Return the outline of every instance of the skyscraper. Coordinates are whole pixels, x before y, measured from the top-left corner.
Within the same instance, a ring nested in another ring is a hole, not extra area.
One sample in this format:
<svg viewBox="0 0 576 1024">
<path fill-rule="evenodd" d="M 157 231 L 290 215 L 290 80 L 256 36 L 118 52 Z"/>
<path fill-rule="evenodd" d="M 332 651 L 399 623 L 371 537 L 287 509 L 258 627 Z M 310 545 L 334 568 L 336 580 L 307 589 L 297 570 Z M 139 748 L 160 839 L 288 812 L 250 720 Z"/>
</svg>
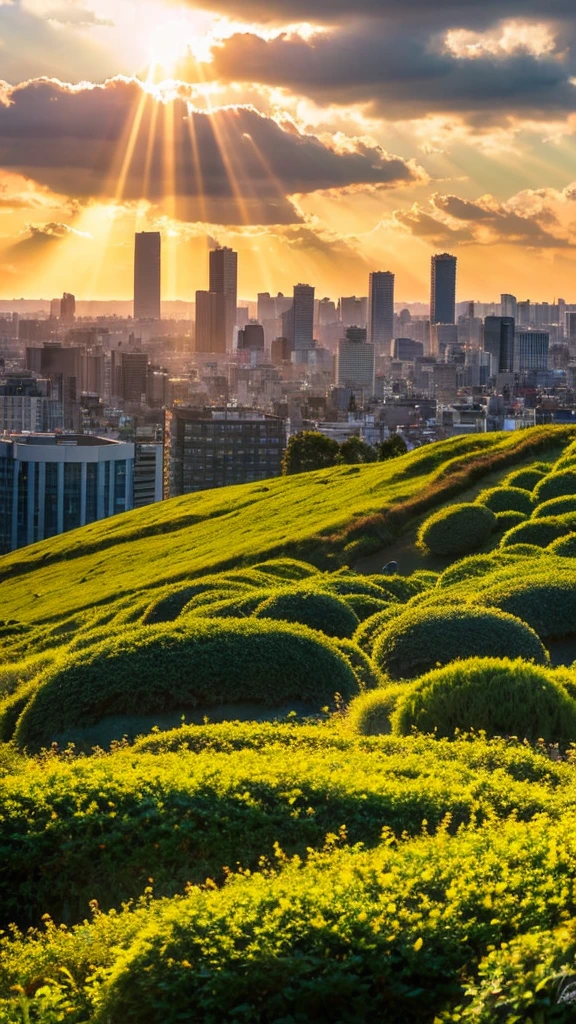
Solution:
<svg viewBox="0 0 576 1024">
<path fill-rule="evenodd" d="M 227 350 L 226 321 L 226 304 L 225 297 L 221 292 L 207 291 L 197 291 L 196 299 L 195 351 L 218 354 L 225 354 Z"/>
<path fill-rule="evenodd" d="M 234 330 L 236 323 L 237 299 L 238 253 L 228 247 L 219 247 L 209 252 L 209 292 L 223 294 L 225 298 L 225 345 L 227 351 L 231 351 L 233 342 Z"/>
<path fill-rule="evenodd" d="M 161 237 L 160 232 L 141 232 L 135 234 L 134 285 L 134 318 L 159 320 L 161 316 Z"/>
<path fill-rule="evenodd" d="M 75 318 L 76 303 L 75 296 L 71 293 L 64 293 L 60 305 L 60 317 L 63 324 L 70 324 L 74 322 Z"/>
<path fill-rule="evenodd" d="M 293 302 L 293 345 L 296 361 L 306 361 L 307 356 L 302 355 L 313 349 L 314 323 L 314 301 L 315 291 L 314 287 L 303 284 L 294 285 Z"/>
<path fill-rule="evenodd" d="M 515 337 L 515 361 L 514 369 L 519 371 L 528 370 L 544 370 L 548 369 L 549 351 L 549 333 L 543 331 L 517 330 Z"/>
<path fill-rule="evenodd" d="M 494 316 L 487 316 L 484 322 L 484 349 L 491 357 L 491 374 L 512 372 L 514 368 L 514 348 L 515 322 L 513 317 L 505 316 L 500 317 Z"/>
<path fill-rule="evenodd" d="M 337 386 L 352 388 L 355 393 L 361 393 L 365 400 L 374 394 L 375 376 L 375 353 L 374 346 L 366 342 L 367 333 L 365 329 L 352 327 L 347 330 L 346 337 L 339 340 L 336 354 L 335 379 Z"/>
<path fill-rule="evenodd" d="M 389 352 L 389 347 L 394 335 L 394 295 L 395 275 L 390 272 L 375 272 L 370 274 L 369 281 L 368 314 L 368 342 L 378 347 L 380 352 L 387 347 Z"/>
<path fill-rule="evenodd" d="M 504 317 L 512 317 L 516 320 L 517 312 L 517 300 L 516 296 L 504 292 L 501 296 L 501 315 Z"/>
<path fill-rule="evenodd" d="M 430 316 L 432 324 L 454 324 L 456 320 L 456 284 L 457 258 L 447 253 L 433 255 L 431 262 L 431 289 Z"/>
</svg>

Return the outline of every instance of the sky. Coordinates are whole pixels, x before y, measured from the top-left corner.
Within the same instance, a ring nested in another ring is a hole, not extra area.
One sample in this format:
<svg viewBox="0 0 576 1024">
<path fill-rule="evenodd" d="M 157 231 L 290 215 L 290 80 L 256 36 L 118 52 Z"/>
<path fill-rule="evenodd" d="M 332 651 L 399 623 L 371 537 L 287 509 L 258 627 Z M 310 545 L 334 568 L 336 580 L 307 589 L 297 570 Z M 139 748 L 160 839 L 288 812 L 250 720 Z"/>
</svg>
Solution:
<svg viewBox="0 0 576 1024">
<path fill-rule="evenodd" d="M 163 241 L 163 297 L 188 299 L 207 286 L 207 252 L 217 242 L 239 250 L 239 295 L 252 299 L 258 291 L 290 291 L 295 282 L 313 283 L 318 297 L 366 293 L 370 270 L 393 270 L 398 300 L 428 300 L 430 255 L 450 251 L 459 259 L 458 298 L 490 301 L 507 291 L 532 300 L 576 299 L 576 11 L 573 0 L 237 0 L 206 0 L 206 5 L 168 0 L 0 0 L 0 298 L 53 296 L 72 290 L 81 299 L 118 299 L 132 296 L 134 230 L 161 230 Z"/>
</svg>

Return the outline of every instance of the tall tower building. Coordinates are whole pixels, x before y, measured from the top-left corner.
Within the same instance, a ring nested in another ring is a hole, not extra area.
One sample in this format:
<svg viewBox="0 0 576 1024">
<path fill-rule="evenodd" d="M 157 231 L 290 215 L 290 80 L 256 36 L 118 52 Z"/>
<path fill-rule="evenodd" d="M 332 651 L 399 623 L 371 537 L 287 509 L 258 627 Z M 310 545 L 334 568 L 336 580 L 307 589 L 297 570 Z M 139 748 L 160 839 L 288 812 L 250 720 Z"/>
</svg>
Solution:
<svg viewBox="0 0 576 1024">
<path fill-rule="evenodd" d="M 161 319 L 161 232 L 141 232 L 135 234 L 134 285 L 134 319 L 150 319 L 157 320 Z"/>
<path fill-rule="evenodd" d="M 76 302 L 75 297 L 73 294 L 65 292 L 61 300 L 60 309 L 60 317 L 63 324 L 72 324 L 75 319 Z"/>
<path fill-rule="evenodd" d="M 352 327 L 347 330 L 346 337 L 339 340 L 336 353 L 335 374 L 335 379 L 337 386 L 350 387 L 356 394 L 361 393 L 363 399 L 369 398 L 374 394 L 375 378 L 375 353 L 374 346 L 366 342 L 367 333 L 365 329 Z"/>
<path fill-rule="evenodd" d="M 236 322 L 237 303 L 238 253 L 228 247 L 219 247 L 209 252 L 209 292 L 225 295 L 225 328 L 226 350 L 231 352 Z"/>
<path fill-rule="evenodd" d="M 517 300 L 516 296 L 504 292 L 501 296 L 501 315 L 504 317 L 513 317 L 515 320 L 517 316 Z"/>
<path fill-rule="evenodd" d="M 389 352 L 389 347 L 394 335 L 394 297 L 395 275 L 390 272 L 375 272 L 370 274 L 369 281 L 368 314 L 368 342 L 376 346 L 380 353 L 385 349 Z"/>
<path fill-rule="evenodd" d="M 197 291 L 196 299 L 195 350 L 199 352 L 219 354 L 225 354 L 227 350 L 226 339 L 226 304 L 224 295 L 218 292 L 208 291 Z"/>
<path fill-rule="evenodd" d="M 506 316 L 499 317 L 495 316 L 487 316 L 484 322 L 484 350 L 491 356 L 491 374 L 512 372 L 514 368 L 514 356 L 515 322 L 514 318 Z"/>
<path fill-rule="evenodd" d="M 293 302 L 293 345 L 296 361 L 306 361 L 306 357 L 301 354 L 309 351 L 313 348 L 314 324 L 314 316 L 315 306 L 314 301 L 315 291 L 314 287 L 303 284 L 294 285 Z"/>
<path fill-rule="evenodd" d="M 433 255 L 431 262 L 431 287 L 430 318 L 432 324 L 454 324 L 456 320 L 456 284 L 457 258 L 447 253 Z"/>
</svg>

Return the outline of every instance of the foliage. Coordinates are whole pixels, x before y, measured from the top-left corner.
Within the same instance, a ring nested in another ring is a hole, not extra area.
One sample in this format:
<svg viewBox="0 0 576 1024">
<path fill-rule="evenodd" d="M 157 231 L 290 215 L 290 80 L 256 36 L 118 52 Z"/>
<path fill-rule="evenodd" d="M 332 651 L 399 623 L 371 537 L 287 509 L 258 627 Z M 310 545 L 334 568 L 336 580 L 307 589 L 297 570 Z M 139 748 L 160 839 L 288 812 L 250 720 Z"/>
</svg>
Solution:
<svg viewBox="0 0 576 1024">
<path fill-rule="evenodd" d="M 504 481 L 504 485 L 524 489 L 528 491 L 533 491 L 536 486 L 550 471 L 550 466 L 546 464 L 542 464 L 542 468 L 538 468 L 537 464 L 515 471 L 507 476 Z"/>
<path fill-rule="evenodd" d="M 269 576 L 292 581 L 310 578 L 316 575 L 318 570 L 311 564 L 290 558 L 275 558 L 254 565 L 253 568 L 262 572 Z"/>
<path fill-rule="evenodd" d="M 408 450 L 406 443 L 401 435 L 397 433 L 392 433 L 389 438 L 379 443 L 376 448 L 379 461 L 385 461 L 399 457 L 406 454 Z"/>
<path fill-rule="evenodd" d="M 369 463 L 377 461 L 378 457 L 377 451 L 369 444 L 365 442 L 358 436 L 352 435 L 340 444 L 337 462 L 350 465 Z"/>
<path fill-rule="evenodd" d="M 370 655 L 372 654 L 374 644 L 377 637 L 381 632 L 387 628 L 391 621 L 405 612 L 405 607 L 399 603 L 395 603 L 390 605 L 385 609 L 371 616 L 362 622 L 356 631 L 353 638 L 360 648 Z"/>
<path fill-rule="evenodd" d="M 513 616 L 494 609 L 449 607 L 445 608 L 414 608 L 392 620 L 386 629 L 377 636 L 372 655 L 377 666 L 392 679 L 412 679 L 438 665 L 444 665 L 456 659 L 477 656 L 522 657 L 540 664 L 547 664 L 548 656 L 537 635 L 529 626 Z"/>
<path fill-rule="evenodd" d="M 423 550 L 439 555 L 451 555 L 462 554 L 479 547 L 485 543 L 496 527 L 497 521 L 494 513 L 485 506 L 471 503 L 464 503 L 446 507 L 428 518 L 423 524 L 418 533 L 418 543 Z"/>
<path fill-rule="evenodd" d="M 573 531 L 576 526 L 576 514 L 566 514 L 561 516 L 550 516 L 542 518 L 528 520 L 509 530 L 502 538 L 500 545 L 503 549 L 512 545 L 525 544 L 546 547 L 555 540 Z"/>
<path fill-rule="evenodd" d="M 545 477 L 534 489 L 534 501 L 536 505 L 540 504 L 553 498 L 576 494 L 576 469 L 567 469 L 558 472 L 554 472 Z"/>
<path fill-rule="evenodd" d="M 494 555 L 472 555 L 457 561 L 447 568 L 440 576 L 437 584 L 438 588 L 446 588 L 466 580 L 487 575 L 493 572 L 497 566 L 497 562 Z"/>
<path fill-rule="evenodd" d="M 576 513 L 576 494 L 574 494 L 550 499 L 536 506 L 532 514 L 533 518 L 540 518 L 561 515 L 568 513 Z"/>
<path fill-rule="evenodd" d="M 362 648 L 359 647 L 353 640 L 347 639 L 337 639 L 335 644 L 342 655 L 346 657 L 350 664 L 357 678 L 362 690 L 372 690 L 385 684 L 387 680 L 379 671 L 371 659 Z"/>
<path fill-rule="evenodd" d="M 551 544 L 547 550 L 556 555 L 564 557 L 576 557 L 576 531 L 558 539 Z"/>
<path fill-rule="evenodd" d="M 282 460 L 283 474 L 289 475 L 317 470 L 336 465 L 340 449 L 338 442 L 317 431 L 303 431 L 290 437 Z"/>
<path fill-rule="evenodd" d="M 495 581 L 482 599 L 486 606 L 498 608 L 520 618 L 531 626 L 542 639 L 567 636 L 576 633 L 576 573 L 560 572 L 545 566 L 543 570 L 533 572 L 527 577 L 506 579 L 500 582 Z"/>
<path fill-rule="evenodd" d="M 378 598 L 363 594 L 350 594 L 342 596 L 342 600 L 347 606 L 353 610 L 360 622 L 364 621 L 378 612 L 387 608 L 391 602 L 385 598 Z"/>
<path fill-rule="evenodd" d="M 345 700 L 358 691 L 358 683 L 348 664 L 328 639 L 303 627 L 254 620 L 218 622 L 190 618 L 181 627 L 167 626 L 148 627 L 100 644 L 56 667 L 43 681 L 21 715 L 14 738 L 21 747 L 40 748 L 70 728 L 92 724 L 107 715 L 158 713 L 170 709 L 208 707 L 228 702 L 256 702 L 274 707 L 291 700 L 307 701 L 317 708 L 330 703 L 338 692 Z"/>
<path fill-rule="evenodd" d="M 333 595 L 316 591 L 301 590 L 274 593 L 258 606 L 255 611 L 256 618 L 277 620 L 302 624 L 333 637 L 352 637 L 360 621 L 353 610 L 344 601 Z"/>
<path fill-rule="evenodd" d="M 509 511 L 507 512 L 500 512 L 496 513 L 496 517 L 497 523 L 496 527 L 497 531 L 507 531 L 515 526 L 519 525 L 528 518 L 525 513 L 513 511 Z"/>
<path fill-rule="evenodd" d="M 477 503 L 482 504 L 489 508 L 495 513 L 511 511 L 521 512 L 527 515 L 531 514 L 533 507 L 532 496 L 528 491 L 515 486 L 499 486 L 482 491 L 478 496 Z"/>
<path fill-rule="evenodd" d="M 390 734 L 392 730 L 391 717 L 407 687 L 405 683 L 393 683 L 363 694 L 353 700 L 348 708 L 347 721 L 352 731 L 361 736 L 374 736 Z"/>
<path fill-rule="evenodd" d="M 399 700 L 393 723 L 396 732 L 406 736 L 414 729 L 444 737 L 453 737 L 456 732 L 482 731 L 488 736 L 514 736 L 534 742 L 541 738 L 547 742 L 561 742 L 565 745 L 576 739 L 576 702 L 569 696 L 552 671 L 520 660 L 475 658 L 454 663 L 431 672 L 414 683 Z"/>
</svg>

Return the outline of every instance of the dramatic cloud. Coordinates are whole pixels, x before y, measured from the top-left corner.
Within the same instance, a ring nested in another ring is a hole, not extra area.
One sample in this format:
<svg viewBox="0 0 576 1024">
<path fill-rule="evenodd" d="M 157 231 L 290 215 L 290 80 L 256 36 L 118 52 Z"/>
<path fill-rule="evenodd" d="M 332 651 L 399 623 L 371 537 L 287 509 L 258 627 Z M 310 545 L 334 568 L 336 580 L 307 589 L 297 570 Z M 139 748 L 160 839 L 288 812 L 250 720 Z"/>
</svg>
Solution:
<svg viewBox="0 0 576 1024">
<path fill-rule="evenodd" d="M 519 193 L 506 202 L 498 202 L 491 194 L 472 201 L 453 195 L 434 194 L 426 204 L 415 204 L 408 210 L 396 210 L 393 221 L 414 235 L 427 240 L 435 246 L 453 246 L 461 244 L 493 245 L 498 244 L 518 245 L 530 249 L 561 249 L 571 247 L 576 237 L 576 226 L 571 224 L 569 218 L 559 216 L 576 198 L 575 185 L 571 185 L 561 192 L 551 189 L 529 190 Z"/>
<path fill-rule="evenodd" d="M 171 215 L 184 220 L 229 223 L 292 223 L 300 219 L 288 196 L 353 185 L 391 186 L 417 182 L 419 173 L 413 165 L 363 141 L 347 140 L 346 147 L 331 147 L 313 136 L 300 134 L 292 124 L 286 127 L 248 107 L 226 107 L 207 114 L 190 109 L 185 99 L 177 95 L 165 102 L 144 91 L 138 81 L 118 78 L 100 86 L 69 87 L 50 80 L 36 80 L 5 92 L 5 104 L 0 106 L 0 164 L 6 169 L 16 170 L 56 192 L 82 199 L 144 200 L 161 206 Z"/>
<path fill-rule="evenodd" d="M 308 40 L 288 33 L 268 40 L 254 33 L 237 33 L 214 49 L 213 72 L 222 79 L 263 83 L 306 95 L 320 103 L 363 103 L 380 116 L 392 120 L 415 118 L 436 112 L 469 113 L 493 121 L 515 114 L 535 120 L 576 109 L 576 89 L 571 80 L 576 68 L 570 51 L 566 49 L 566 34 L 557 39 L 547 25 L 504 24 L 486 34 L 455 31 L 431 34 L 421 25 L 409 32 L 404 24 L 389 25 L 385 20 L 356 20 Z"/>
</svg>

